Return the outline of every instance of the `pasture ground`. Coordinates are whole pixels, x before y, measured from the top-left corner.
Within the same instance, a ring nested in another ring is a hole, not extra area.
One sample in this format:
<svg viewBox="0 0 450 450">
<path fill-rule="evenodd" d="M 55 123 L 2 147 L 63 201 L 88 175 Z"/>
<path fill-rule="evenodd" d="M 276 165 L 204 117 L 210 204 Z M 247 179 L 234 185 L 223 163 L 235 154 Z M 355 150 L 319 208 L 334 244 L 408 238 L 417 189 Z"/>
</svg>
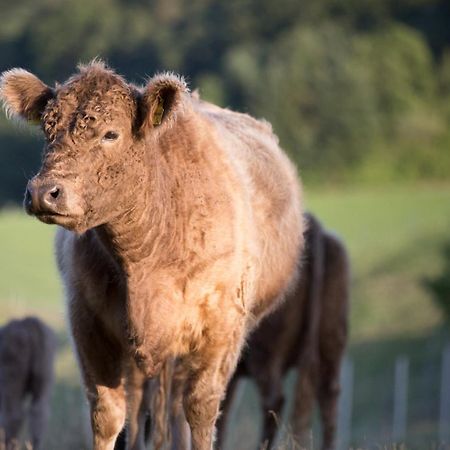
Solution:
<svg viewBox="0 0 450 450">
<path fill-rule="evenodd" d="M 364 447 L 372 442 L 384 443 L 389 437 L 391 387 L 395 357 L 402 354 L 410 357 L 411 373 L 409 393 L 414 404 L 408 416 L 408 442 L 411 448 L 429 448 L 436 440 L 436 402 L 430 400 L 439 388 L 439 369 L 441 350 L 449 338 L 439 312 L 422 283 L 423 278 L 436 276 L 443 267 L 442 248 L 450 239 L 450 185 L 394 186 L 305 190 L 306 207 L 318 215 L 324 224 L 343 238 L 349 249 L 352 265 L 351 343 L 349 353 L 354 362 L 355 376 L 352 437 L 355 443 Z M 0 323 L 27 314 L 36 314 L 53 326 L 60 336 L 60 350 L 57 362 L 57 381 L 53 397 L 53 409 L 46 450 L 88 448 L 83 442 L 84 409 L 78 374 L 67 336 L 63 297 L 54 262 L 52 241 L 55 229 L 28 217 L 20 209 L 3 209 L 0 213 Z M 239 421 L 230 436 L 229 448 L 241 450 L 253 449 L 257 433 L 257 401 L 254 388 L 248 384 L 238 411 Z M 287 382 L 287 390 L 294 380 L 292 375 Z"/>
</svg>

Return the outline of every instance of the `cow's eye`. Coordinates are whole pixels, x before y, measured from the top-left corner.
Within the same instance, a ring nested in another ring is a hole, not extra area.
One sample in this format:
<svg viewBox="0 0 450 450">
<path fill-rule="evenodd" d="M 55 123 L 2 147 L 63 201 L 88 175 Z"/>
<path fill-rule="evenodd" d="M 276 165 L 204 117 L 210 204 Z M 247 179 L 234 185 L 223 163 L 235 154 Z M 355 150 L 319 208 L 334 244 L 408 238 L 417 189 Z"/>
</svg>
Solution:
<svg viewBox="0 0 450 450">
<path fill-rule="evenodd" d="M 116 140 L 119 136 L 119 134 L 117 132 L 113 131 L 109 131 L 105 133 L 102 140 L 108 142 L 110 142 Z"/>
</svg>

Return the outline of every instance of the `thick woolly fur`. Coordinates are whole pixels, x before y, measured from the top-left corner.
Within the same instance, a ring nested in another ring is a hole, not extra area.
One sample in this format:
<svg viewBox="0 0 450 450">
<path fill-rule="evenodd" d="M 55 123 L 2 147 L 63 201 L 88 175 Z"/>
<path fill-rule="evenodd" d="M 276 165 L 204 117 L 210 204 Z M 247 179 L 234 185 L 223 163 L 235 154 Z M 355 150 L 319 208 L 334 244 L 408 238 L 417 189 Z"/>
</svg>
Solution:
<svg viewBox="0 0 450 450">
<path fill-rule="evenodd" d="M 32 194 L 26 210 L 46 222 L 61 225 L 56 241 L 58 263 L 66 288 L 70 320 L 76 350 L 91 406 L 95 450 L 110 450 L 125 420 L 127 403 L 130 416 L 141 394 L 126 387 L 140 385 L 144 378 L 156 376 L 165 362 L 175 359 L 183 375 L 183 405 L 190 426 L 193 450 L 212 448 L 214 424 L 226 385 L 236 365 L 240 350 L 250 329 L 281 300 L 295 276 L 303 242 L 300 189 L 296 171 L 280 148 L 270 126 L 249 116 L 218 108 L 190 95 L 182 78 L 169 74 L 156 75 L 142 89 L 131 85 L 99 61 L 82 68 L 64 84 L 45 90 L 49 98 L 43 109 L 31 112 L 39 115 L 47 141 L 41 172 L 27 186 Z M 27 117 L 16 98 L 26 96 L 29 104 L 40 106 L 29 92 L 20 89 L 32 79 L 16 79 L 16 71 L 3 75 L 1 92 L 8 109 L 18 116 Z M 50 212 L 37 193 L 56 183 L 59 197 L 53 200 Z M 139 431 L 130 421 L 128 448 L 139 449 Z M 162 120 L 153 120 L 157 112 Z"/>
</svg>

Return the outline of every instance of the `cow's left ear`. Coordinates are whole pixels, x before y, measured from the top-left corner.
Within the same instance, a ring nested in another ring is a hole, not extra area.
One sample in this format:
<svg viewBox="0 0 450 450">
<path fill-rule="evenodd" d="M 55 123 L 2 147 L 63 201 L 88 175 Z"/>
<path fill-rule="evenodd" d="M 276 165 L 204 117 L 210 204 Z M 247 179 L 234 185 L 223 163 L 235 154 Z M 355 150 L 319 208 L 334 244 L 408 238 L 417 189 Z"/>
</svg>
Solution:
<svg viewBox="0 0 450 450">
<path fill-rule="evenodd" d="M 182 108 L 184 95 L 189 92 L 187 85 L 183 78 L 171 73 L 162 73 L 151 78 L 142 93 L 142 126 L 158 127 L 173 121 Z"/>
<path fill-rule="evenodd" d="M 50 98 L 54 97 L 54 91 L 37 77 L 23 69 L 16 68 L 3 73 L 0 78 L 0 97 L 3 102 L 7 115 L 17 116 L 28 121 L 35 122 L 39 121 L 47 103 Z"/>
</svg>

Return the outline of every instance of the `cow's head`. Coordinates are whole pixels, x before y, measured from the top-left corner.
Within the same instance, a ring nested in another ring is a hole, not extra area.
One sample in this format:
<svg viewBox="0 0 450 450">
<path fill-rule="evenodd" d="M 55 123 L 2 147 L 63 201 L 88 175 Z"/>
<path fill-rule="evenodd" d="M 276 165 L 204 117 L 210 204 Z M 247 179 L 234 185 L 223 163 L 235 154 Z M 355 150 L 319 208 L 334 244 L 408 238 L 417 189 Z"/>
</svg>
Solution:
<svg viewBox="0 0 450 450">
<path fill-rule="evenodd" d="M 109 222 L 117 215 L 125 213 L 135 190 L 147 188 L 141 184 L 152 145 L 157 145 L 158 138 L 164 130 L 171 126 L 182 109 L 184 95 L 187 89 L 183 80 L 171 74 L 154 76 L 143 89 L 135 88 L 99 61 L 81 67 L 78 72 L 65 83 L 51 88 L 32 74 L 22 69 L 15 69 L 5 72 L 0 79 L 0 96 L 4 103 L 7 114 L 40 124 L 46 138 L 42 166 L 39 172 L 27 185 L 24 203 L 26 211 L 47 223 L 55 223 L 78 232 Z"/>
</svg>

